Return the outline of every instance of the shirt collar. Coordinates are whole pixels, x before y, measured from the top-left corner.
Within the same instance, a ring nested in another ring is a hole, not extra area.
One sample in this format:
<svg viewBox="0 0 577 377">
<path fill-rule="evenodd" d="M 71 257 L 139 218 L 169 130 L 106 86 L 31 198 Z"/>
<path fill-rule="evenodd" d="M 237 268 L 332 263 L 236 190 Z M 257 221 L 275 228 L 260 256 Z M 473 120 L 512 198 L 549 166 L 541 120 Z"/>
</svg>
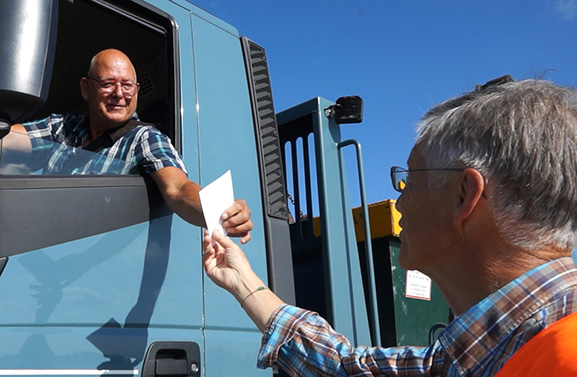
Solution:
<svg viewBox="0 0 577 377">
<path fill-rule="evenodd" d="M 559 292 L 577 284 L 577 271 L 573 260 L 569 257 L 564 257 L 539 266 L 515 279 L 497 291 L 491 294 L 450 323 L 438 338 L 440 342 L 461 373 L 463 373 L 477 365 L 507 336 L 555 295 Z"/>
</svg>

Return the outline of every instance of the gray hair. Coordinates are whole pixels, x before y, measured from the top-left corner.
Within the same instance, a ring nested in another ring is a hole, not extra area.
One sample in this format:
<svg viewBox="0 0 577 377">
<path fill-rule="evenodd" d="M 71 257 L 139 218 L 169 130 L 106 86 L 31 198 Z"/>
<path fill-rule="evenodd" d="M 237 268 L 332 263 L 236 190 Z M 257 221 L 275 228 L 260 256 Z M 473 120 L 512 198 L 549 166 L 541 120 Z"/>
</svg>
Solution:
<svg viewBox="0 0 577 377">
<path fill-rule="evenodd" d="M 501 236 L 513 245 L 529 250 L 536 249 L 545 245 L 552 245 L 568 250 L 575 246 L 577 237 L 577 95 L 574 90 L 556 85 L 545 80 L 527 80 L 490 86 L 444 102 L 427 112 L 418 126 L 417 143 L 420 147 L 428 167 L 469 167 L 478 169 L 491 189 L 490 198 Z M 443 175 L 439 175 L 438 185 L 445 179 Z"/>
</svg>

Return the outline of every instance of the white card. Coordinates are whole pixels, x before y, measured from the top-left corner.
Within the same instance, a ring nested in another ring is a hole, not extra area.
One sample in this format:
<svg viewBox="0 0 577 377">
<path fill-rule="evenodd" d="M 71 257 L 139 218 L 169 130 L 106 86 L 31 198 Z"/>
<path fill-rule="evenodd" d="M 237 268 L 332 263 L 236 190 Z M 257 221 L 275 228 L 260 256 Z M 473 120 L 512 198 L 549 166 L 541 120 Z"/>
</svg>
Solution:
<svg viewBox="0 0 577 377">
<path fill-rule="evenodd" d="M 234 203 L 234 197 L 231 173 L 229 169 L 226 173 L 202 189 L 199 193 L 202 209 L 209 234 L 212 236 L 214 230 L 218 230 L 225 235 L 228 234 L 222 226 L 221 217 L 222 213 Z"/>
</svg>

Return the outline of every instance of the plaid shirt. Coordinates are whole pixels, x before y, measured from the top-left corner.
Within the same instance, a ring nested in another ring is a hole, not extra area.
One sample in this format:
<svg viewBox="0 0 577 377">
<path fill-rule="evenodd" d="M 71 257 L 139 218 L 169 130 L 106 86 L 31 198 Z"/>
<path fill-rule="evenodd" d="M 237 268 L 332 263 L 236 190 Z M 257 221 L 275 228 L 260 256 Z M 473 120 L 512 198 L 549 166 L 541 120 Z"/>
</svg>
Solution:
<svg viewBox="0 0 577 377">
<path fill-rule="evenodd" d="M 169 166 L 178 167 L 186 173 L 186 169 L 183 162 L 171 143 L 170 139 L 152 126 L 139 125 L 124 135 L 111 146 L 97 153 L 88 152 L 81 148 L 88 135 L 89 124 L 87 115 L 67 114 L 63 115 L 53 114 L 49 117 L 41 120 L 29 122 L 23 124 L 31 140 L 33 155 L 36 161 L 34 170 L 41 168 L 43 174 L 127 174 L 138 173 L 139 169 L 147 174 Z M 135 113 L 131 119 L 138 119 Z"/>
<path fill-rule="evenodd" d="M 317 314 L 287 305 L 281 306 L 272 315 L 264 335 L 257 366 L 265 368 L 276 364 L 298 376 L 494 376 L 517 350 L 543 329 L 559 319 L 577 311 L 577 270 L 571 257 L 564 257 L 540 266 L 526 273 L 484 299 L 457 318 L 440 334 L 438 340 L 430 347 L 399 347 L 385 348 L 353 347 L 345 337 L 337 333 Z"/>
</svg>

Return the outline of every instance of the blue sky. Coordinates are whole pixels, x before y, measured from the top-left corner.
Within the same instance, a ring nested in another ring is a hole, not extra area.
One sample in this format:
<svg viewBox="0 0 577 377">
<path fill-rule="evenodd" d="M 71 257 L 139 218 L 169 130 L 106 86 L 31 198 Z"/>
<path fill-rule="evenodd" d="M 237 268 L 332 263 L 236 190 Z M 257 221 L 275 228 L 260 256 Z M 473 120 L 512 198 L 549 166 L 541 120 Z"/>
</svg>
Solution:
<svg viewBox="0 0 577 377">
<path fill-rule="evenodd" d="M 427 109 L 444 100 L 473 89 L 475 85 L 509 73 L 516 79 L 540 77 L 568 86 L 577 85 L 577 0 L 525 0 L 447 1 L 413 0 L 409 1 L 367 0 L 192 0 L 194 4 L 236 27 L 241 35 L 245 35 L 266 49 L 268 58 L 276 110 L 280 111 L 317 96 L 333 100 L 344 95 L 360 95 L 364 100 L 364 122 L 358 125 L 342 125 L 343 138 L 355 138 L 362 143 L 368 203 L 398 197 L 390 185 L 389 170 L 390 165 L 404 165 L 414 141 L 416 123 Z M 358 196 L 353 188 L 352 204 L 358 205 Z"/>
</svg>

